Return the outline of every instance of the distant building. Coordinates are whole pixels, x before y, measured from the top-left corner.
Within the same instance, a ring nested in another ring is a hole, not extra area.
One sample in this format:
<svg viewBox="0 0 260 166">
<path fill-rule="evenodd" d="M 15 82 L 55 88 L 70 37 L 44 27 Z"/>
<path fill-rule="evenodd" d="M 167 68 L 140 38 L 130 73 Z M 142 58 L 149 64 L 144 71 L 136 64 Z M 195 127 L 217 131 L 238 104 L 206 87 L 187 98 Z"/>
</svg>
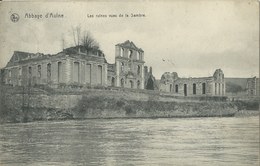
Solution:
<svg viewBox="0 0 260 166">
<path fill-rule="evenodd" d="M 247 81 L 246 87 L 247 91 L 247 95 L 251 97 L 259 96 L 259 78 L 254 77 L 252 78 L 248 78 Z"/>
<path fill-rule="evenodd" d="M 160 87 L 160 91 L 167 92 L 171 93 L 178 96 L 224 96 L 225 94 L 225 83 L 224 74 L 222 70 L 221 69 L 217 69 L 213 75 L 213 76 L 209 77 L 191 78 L 180 78 L 176 72 L 171 73 L 167 72 L 165 73 L 161 76 Z"/>
</svg>

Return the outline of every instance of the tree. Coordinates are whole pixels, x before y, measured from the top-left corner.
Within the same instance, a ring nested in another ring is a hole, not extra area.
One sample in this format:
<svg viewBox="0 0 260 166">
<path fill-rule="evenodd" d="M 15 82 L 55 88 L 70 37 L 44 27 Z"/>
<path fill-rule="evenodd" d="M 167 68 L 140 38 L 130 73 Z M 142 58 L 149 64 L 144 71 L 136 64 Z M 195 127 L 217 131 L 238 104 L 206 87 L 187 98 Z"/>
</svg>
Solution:
<svg viewBox="0 0 260 166">
<path fill-rule="evenodd" d="M 75 47 L 77 47 L 79 50 L 80 52 L 80 47 L 82 46 L 84 50 L 90 51 L 91 50 L 99 50 L 99 45 L 98 43 L 93 37 L 89 31 L 84 31 L 82 34 L 81 29 L 81 28 L 78 24 L 78 26 L 74 28 L 72 26 L 72 31 Z"/>
<path fill-rule="evenodd" d="M 94 49 L 98 50 L 99 49 L 99 45 L 95 39 L 94 39 L 89 31 L 85 31 L 83 37 L 81 39 L 82 46 L 86 48 L 87 50 Z"/>
<path fill-rule="evenodd" d="M 150 90 L 154 90 L 154 83 L 152 78 L 151 75 L 148 79 L 146 89 Z"/>
</svg>

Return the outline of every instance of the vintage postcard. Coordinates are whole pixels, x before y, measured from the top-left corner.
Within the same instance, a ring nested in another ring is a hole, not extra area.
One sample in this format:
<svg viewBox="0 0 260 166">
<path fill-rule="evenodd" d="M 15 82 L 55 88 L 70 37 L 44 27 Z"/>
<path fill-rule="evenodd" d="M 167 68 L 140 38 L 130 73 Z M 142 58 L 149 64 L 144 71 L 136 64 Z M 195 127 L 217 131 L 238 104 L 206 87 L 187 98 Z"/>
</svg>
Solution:
<svg viewBox="0 0 260 166">
<path fill-rule="evenodd" d="M 0 1 L 0 153 L 0 165 L 16 166 L 27 165 L 169 165 L 184 165 L 215 166 L 238 165 L 259 166 L 259 0 L 210 0 L 182 1 L 178 0 L 134 1 L 104 1 Z"/>
</svg>

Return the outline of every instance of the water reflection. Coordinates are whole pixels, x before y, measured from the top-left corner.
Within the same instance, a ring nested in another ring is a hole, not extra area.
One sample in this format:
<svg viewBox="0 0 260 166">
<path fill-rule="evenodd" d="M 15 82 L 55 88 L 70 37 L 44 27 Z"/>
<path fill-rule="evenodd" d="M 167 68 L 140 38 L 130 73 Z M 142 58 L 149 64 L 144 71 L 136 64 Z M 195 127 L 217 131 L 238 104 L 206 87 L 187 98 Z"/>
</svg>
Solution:
<svg viewBox="0 0 260 166">
<path fill-rule="evenodd" d="M 101 119 L 78 121 L 46 122 L 38 122 L 22 124 L 5 124 L 0 126 L 0 165 L 104 165 L 251 165 L 258 165 L 259 157 L 259 121 L 258 117 L 250 117 L 248 118 L 200 118 L 178 119 L 111 119 L 109 120 Z"/>
</svg>

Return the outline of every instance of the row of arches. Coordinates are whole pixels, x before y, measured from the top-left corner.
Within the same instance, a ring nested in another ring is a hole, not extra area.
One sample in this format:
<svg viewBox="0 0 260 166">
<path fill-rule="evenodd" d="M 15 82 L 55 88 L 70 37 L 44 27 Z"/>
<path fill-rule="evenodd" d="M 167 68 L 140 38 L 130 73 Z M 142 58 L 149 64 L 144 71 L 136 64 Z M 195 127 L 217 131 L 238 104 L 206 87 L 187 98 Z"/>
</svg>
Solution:
<svg viewBox="0 0 260 166">
<path fill-rule="evenodd" d="M 128 87 L 131 88 L 135 88 L 135 84 L 136 84 L 136 88 L 139 89 L 141 89 L 141 84 L 140 80 L 137 80 L 136 83 L 132 80 L 128 80 L 130 81 L 128 82 L 130 86 Z M 120 81 L 120 87 L 125 87 L 127 82 L 124 78 L 121 78 Z M 114 77 L 112 77 L 111 80 L 111 86 L 114 87 L 116 86 L 116 81 Z"/>
<path fill-rule="evenodd" d="M 134 51 L 130 49 L 127 49 L 127 58 L 132 59 L 133 59 L 133 53 Z M 120 56 L 123 57 L 124 57 L 125 51 L 125 49 L 124 48 L 120 48 Z M 141 60 L 141 53 L 138 51 L 136 51 L 136 53 L 137 57 L 136 55 L 137 60 Z"/>
<path fill-rule="evenodd" d="M 42 74 L 44 74 L 43 76 L 46 80 L 47 77 L 47 83 L 51 83 L 53 80 L 52 75 L 57 76 L 56 78 L 57 83 L 66 83 L 67 79 L 65 81 L 65 67 L 64 63 L 60 62 L 55 63 L 57 64 L 57 69 L 56 66 L 54 71 L 53 68 L 53 64 L 51 63 L 47 63 L 45 67 L 45 73 L 42 73 L 42 65 L 37 65 L 37 71 L 34 72 L 32 66 L 29 66 L 28 69 L 28 75 L 29 81 L 34 77 L 35 77 L 39 80 L 41 80 L 42 79 Z M 79 63 L 81 62 L 75 62 L 71 63 L 73 64 L 71 72 L 71 80 L 76 83 L 92 83 L 92 66 L 91 64 L 87 64 L 83 66 Z M 96 75 L 95 83 L 100 84 L 102 84 L 103 73 L 103 69 L 102 65 L 97 65 L 96 72 L 97 73 L 93 73 Z"/>
<path fill-rule="evenodd" d="M 125 87 L 125 83 L 126 83 L 124 79 L 122 78 L 120 81 L 120 85 L 121 87 Z M 134 88 L 134 81 L 133 80 L 129 80 L 130 88 Z M 140 89 L 140 85 L 141 85 L 139 80 L 137 80 L 136 85 L 137 89 Z"/>
<path fill-rule="evenodd" d="M 215 83 L 215 95 L 224 95 L 225 91 L 225 87 L 224 83 Z"/>
<path fill-rule="evenodd" d="M 186 96 L 188 95 L 188 84 L 183 84 L 183 95 Z M 197 85 L 198 84 L 194 83 L 192 85 L 192 94 L 195 95 L 197 94 Z M 201 94 L 206 94 L 206 83 L 202 83 Z M 174 94 L 175 93 L 179 93 L 179 84 L 176 84 L 174 88 Z M 172 92 L 173 90 L 173 86 L 174 85 L 170 84 L 170 92 Z"/>
</svg>

